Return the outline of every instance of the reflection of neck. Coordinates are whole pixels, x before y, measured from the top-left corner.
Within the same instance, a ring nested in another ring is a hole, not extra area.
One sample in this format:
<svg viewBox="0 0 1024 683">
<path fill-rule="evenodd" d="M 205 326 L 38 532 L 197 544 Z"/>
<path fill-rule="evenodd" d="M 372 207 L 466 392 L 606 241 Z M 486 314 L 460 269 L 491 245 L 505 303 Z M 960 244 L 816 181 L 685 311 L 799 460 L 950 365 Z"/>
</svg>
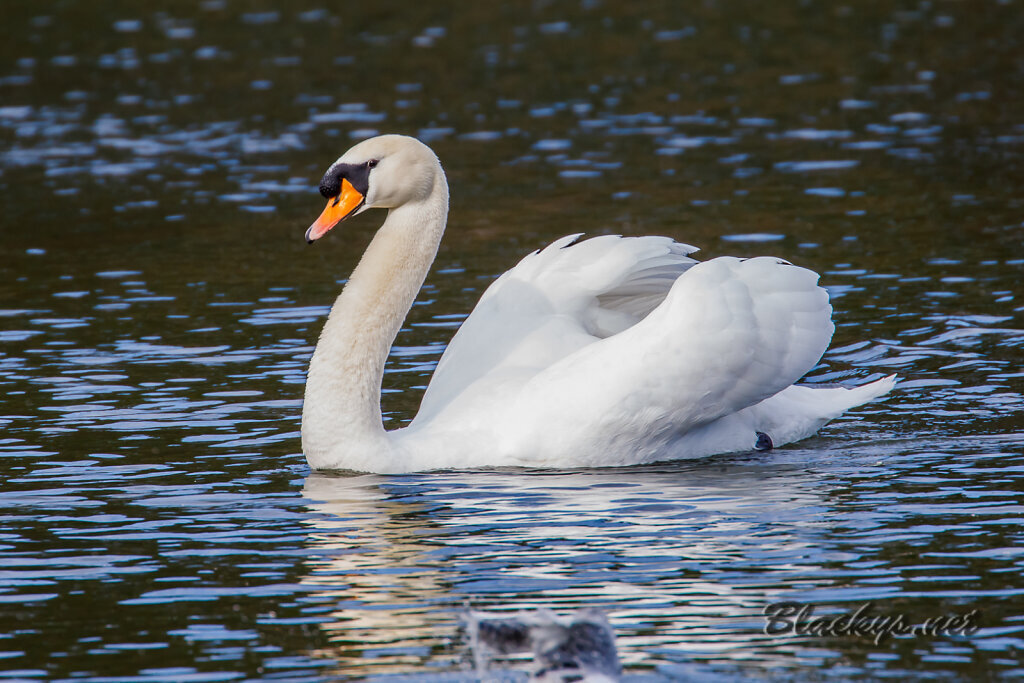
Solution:
<svg viewBox="0 0 1024 683">
<path fill-rule="evenodd" d="M 380 406 L 380 393 L 385 363 L 392 344 L 423 282 L 436 253 L 445 225 L 448 207 L 448 188 L 440 171 L 432 193 L 423 201 L 403 205 L 391 210 L 333 305 L 311 359 L 307 379 L 302 418 L 302 447 L 313 468 L 337 468 L 380 471 L 382 458 L 388 457 L 389 444 L 383 427 Z"/>
</svg>

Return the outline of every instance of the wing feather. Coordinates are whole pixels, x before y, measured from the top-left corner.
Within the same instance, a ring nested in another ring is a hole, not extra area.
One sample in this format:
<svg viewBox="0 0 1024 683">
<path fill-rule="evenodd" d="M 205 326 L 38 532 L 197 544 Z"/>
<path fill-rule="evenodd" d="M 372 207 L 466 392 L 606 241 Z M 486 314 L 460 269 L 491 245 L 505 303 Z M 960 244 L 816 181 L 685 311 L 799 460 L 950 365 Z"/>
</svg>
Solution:
<svg viewBox="0 0 1024 683">
<path fill-rule="evenodd" d="M 773 258 L 738 259 L 724 256 L 692 267 L 675 281 L 666 299 L 643 320 L 618 334 L 588 345 L 532 377 L 520 392 L 504 418 L 525 428 L 503 430 L 517 438 L 516 452 L 556 451 L 567 443 L 591 445 L 596 459 L 621 439 L 636 440 L 637 434 L 645 434 L 645 445 L 654 457 L 687 432 L 753 405 L 789 387 L 817 363 L 834 333 L 827 293 L 817 285 L 818 274 Z"/>
<path fill-rule="evenodd" d="M 579 234 L 566 236 L 529 255 L 493 282 L 450 342 L 440 360 L 423 399 L 416 421 L 430 419 L 474 385 L 484 386 L 500 379 L 506 392 L 582 348 L 629 328 L 651 313 L 667 296 L 677 278 L 697 262 L 687 256 L 698 249 L 663 237 L 627 237 L 605 235 L 578 242 Z"/>
</svg>

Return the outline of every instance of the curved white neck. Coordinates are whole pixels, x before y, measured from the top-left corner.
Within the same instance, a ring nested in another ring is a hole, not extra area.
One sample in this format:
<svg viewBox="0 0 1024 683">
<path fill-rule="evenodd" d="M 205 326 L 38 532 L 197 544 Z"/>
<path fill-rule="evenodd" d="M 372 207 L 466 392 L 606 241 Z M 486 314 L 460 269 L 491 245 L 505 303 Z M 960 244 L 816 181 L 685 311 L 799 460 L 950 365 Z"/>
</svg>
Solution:
<svg viewBox="0 0 1024 683">
<path fill-rule="evenodd" d="M 445 226 L 448 209 L 448 189 L 443 173 L 437 172 L 432 192 L 425 201 L 402 205 L 389 211 L 386 221 L 377 232 L 332 308 L 311 359 L 307 378 L 301 428 L 303 451 L 313 468 L 380 471 L 385 460 L 396 457 L 383 426 L 380 408 L 380 395 L 385 363 L 392 344 L 416 296 L 435 257 Z"/>
</svg>

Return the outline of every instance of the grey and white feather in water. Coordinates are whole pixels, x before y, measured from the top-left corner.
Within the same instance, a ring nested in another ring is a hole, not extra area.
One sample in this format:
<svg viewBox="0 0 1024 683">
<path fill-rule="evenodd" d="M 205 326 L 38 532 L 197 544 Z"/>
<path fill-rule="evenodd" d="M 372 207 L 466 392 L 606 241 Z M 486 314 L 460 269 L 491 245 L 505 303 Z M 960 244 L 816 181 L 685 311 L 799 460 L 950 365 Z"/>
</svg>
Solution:
<svg viewBox="0 0 1024 683">
<path fill-rule="evenodd" d="M 603 613 L 594 609 L 582 609 L 561 618 L 547 609 L 531 612 L 520 612 L 510 615 L 495 613 L 471 612 L 466 616 L 465 625 L 473 649 L 478 671 L 482 675 L 493 656 L 528 652 L 532 653 L 534 660 L 533 680 L 548 683 L 579 681 L 590 683 L 608 683 L 618 681 L 621 676 L 621 667 L 615 645 L 614 633 Z"/>
</svg>

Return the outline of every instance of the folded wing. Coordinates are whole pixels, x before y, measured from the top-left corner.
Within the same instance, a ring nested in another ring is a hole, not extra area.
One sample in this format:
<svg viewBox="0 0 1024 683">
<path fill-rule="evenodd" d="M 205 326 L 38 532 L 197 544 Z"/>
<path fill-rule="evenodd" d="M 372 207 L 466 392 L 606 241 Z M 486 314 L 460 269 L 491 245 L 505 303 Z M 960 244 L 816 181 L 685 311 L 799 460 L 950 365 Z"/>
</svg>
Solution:
<svg viewBox="0 0 1024 683">
<path fill-rule="evenodd" d="M 503 417 L 510 422 L 503 431 L 518 441 L 509 450 L 539 454 L 568 447 L 593 451 L 596 461 L 607 463 L 603 453 L 616 450 L 619 441 L 648 450 L 652 459 L 661 456 L 685 433 L 755 404 L 789 387 L 817 363 L 831 339 L 833 328 L 827 293 L 817 285 L 818 274 L 773 258 L 740 259 L 726 256 L 692 266 L 674 282 L 666 298 L 642 320 L 621 332 L 581 348 L 531 377 Z M 510 427 L 516 424 L 524 426 L 517 432 Z"/>
</svg>

